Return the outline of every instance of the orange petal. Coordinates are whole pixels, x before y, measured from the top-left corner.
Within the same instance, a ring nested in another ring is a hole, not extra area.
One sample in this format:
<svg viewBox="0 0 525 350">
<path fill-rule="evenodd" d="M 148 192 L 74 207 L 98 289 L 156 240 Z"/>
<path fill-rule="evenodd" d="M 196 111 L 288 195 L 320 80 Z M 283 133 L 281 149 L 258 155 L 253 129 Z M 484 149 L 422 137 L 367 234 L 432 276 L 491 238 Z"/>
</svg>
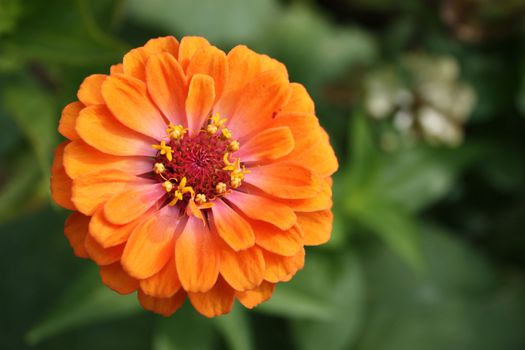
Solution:
<svg viewBox="0 0 525 350">
<path fill-rule="evenodd" d="M 146 279 L 140 281 L 141 290 L 147 295 L 160 298 L 168 298 L 173 296 L 181 287 L 181 285 L 176 268 L 175 259 L 173 255 L 163 268 L 156 274 Z"/>
<path fill-rule="evenodd" d="M 261 249 L 255 246 L 239 252 L 235 252 L 230 248 L 225 246 L 221 249 L 220 268 L 220 273 L 227 283 L 235 289 L 241 291 L 252 289 L 259 285 L 263 281 L 265 269 L 265 263 Z"/>
<path fill-rule="evenodd" d="M 235 136 L 239 138 L 261 128 L 265 124 L 269 122 L 287 99 L 289 95 L 289 83 L 286 77 L 279 71 L 272 70 L 261 73 L 250 83 L 246 85 L 240 97 L 234 112 L 230 117 L 228 125 L 232 130 Z"/>
<path fill-rule="evenodd" d="M 228 67 L 225 53 L 215 47 L 210 45 L 211 46 L 204 46 L 195 52 L 191 59 L 186 71 L 188 79 L 190 79 L 196 74 L 204 74 L 213 77 L 215 89 L 215 100 L 218 100 L 221 96 L 228 77 Z"/>
<path fill-rule="evenodd" d="M 80 112 L 85 106 L 80 102 L 72 102 L 65 106 L 62 112 L 61 117 L 59 122 L 58 131 L 65 137 L 70 140 L 75 140 L 79 138 L 79 136 L 75 128 L 76 120 Z"/>
<path fill-rule="evenodd" d="M 66 173 L 63 164 L 64 147 L 70 142 L 66 141 L 57 146 L 55 153 L 51 171 L 50 185 L 51 197 L 58 205 L 70 210 L 75 210 L 76 208 L 71 199 L 72 197 L 72 180 Z"/>
<path fill-rule="evenodd" d="M 272 253 L 265 250 L 263 251 L 266 269 L 265 271 L 264 278 L 267 281 L 275 283 L 289 281 L 296 273 L 296 272 L 304 267 L 305 257 L 305 252 L 304 248 L 298 251 L 295 255 L 287 257 Z"/>
<path fill-rule="evenodd" d="M 110 70 L 110 74 L 113 75 L 124 73 L 123 66 L 123 64 L 119 63 L 120 64 L 111 65 Z"/>
<path fill-rule="evenodd" d="M 201 48 L 205 46 L 209 46 L 210 44 L 205 38 L 196 36 L 187 36 L 181 39 L 179 50 L 178 60 L 185 71 L 189 64 L 191 59 L 196 51 Z"/>
<path fill-rule="evenodd" d="M 244 91 L 246 85 L 252 81 L 257 75 L 264 71 L 271 70 L 278 70 L 287 78 L 287 71 L 283 64 L 265 55 L 258 54 L 243 45 L 239 45 L 232 49 L 227 56 L 229 70 L 228 74 L 228 78 L 222 98 L 218 102 L 218 111 L 223 115 L 227 116 L 232 114 L 236 105 Z"/>
<path fill-rule="evenodd" d="M 202 74 L 195 74 L 191 80 L 185 105 L 189 131 L 190 135 L 196 135 L 203 126 L 205 122 L 208 118 L 215 99 L 215 93 L 214 80 L 209 76 Z"/>
<path fill-rule="evenodd" d="M 93 74 L 84 79 L 81 85 L 77 94 L 78 99 L 86 106 L 93 105 L 101 104 L 105 104 L 104 100 L 101 93 L 101 88 L 102 84 L 106 79 L 108 75 L 100 74 Z"/>
<path fill-rule="evenodd" d="M 104 212 L 106 217 L 111 223 L 119 225 L 126 224 L 136 219 L 148 211 L 151 207 L 155 205 L 160 198 L 166 195 L 165 191 L 159 183 L 146 183 L 144 184 L 138 184 L 126 191 L 120 193 L 108 200 L 104 207 Z"/>
<path fill-rule="evenodd" d="M 245 181 L 259 188 L 270 195 L 280 198 L 293 199 L 307 198 L 315 196 L 318 193 L 320 184 L 319 179 L 308 170 L 300 166 L 289 164 L 275 163 L 268 165 L 250 168 L 251 174 L 247 175 Z"/>
<path fill-rule="evenodd" d="M 112 197 L 137 183 L 146 181 L 119 170 L 106 170 L 100 172 L 88 174 L 75 179 L 73 183 L 72 192 L 72 200 L 78 210 L 87 215 L 92 215 L 99 206 L 103 204 Z"/>
<path fill-rule="evenodd" d="M 234 297 L 234 290 L 221 278 L 219 278 L 213 288 L 204 293 L 195 293 L 191 292 L 187 294 L 191 303 L 198 312 L 205 316 L 210 318 L 228 313 L 230 312 L 233 305 Z"/>
<path fill-rule="evenodd" d="M 330 238 L 332 230 L 333 215 L 331 210 L 325 210 L 321 211 L 304 213 L 297 213 L 297 221 L 303 232 L 304 236 L 304 245 L 319 245 L 327 242 Z"/>
<path fill-rule="evenodd" d="M 255 238 L 253 230 L 250 224 L 237 212 L 221 200 L 216 200 L 212 209 L 214 226 L 219 236 L 233 249 L 237 251 L 252 247 L 255 243 Z"/>
<path fill-rule="evenodd" d="M 331 208 L 332 206 L 332 190 L 331 185 L 328 180 L 330 178 L 325 178 L 320 181 L 320 189 L 316 196 L 309 198 L 304 199 L 286 200 L 286 204 L 290 206 L 295 212 L 309 212 L 318 211 Z"/>
<path fill-rule="evenodd" d="M 132 50 L 125 55 L 123 61 L 123 71 L 125 74 L 144 81 L 146 77 L 145 67 L 148 60 L 152 55 L 163 53 L 165 52 L 177 57 L 179 45 L 177 40 L 172 36 L 168 36 L 166 37 L 162 37 L 149 40 L 143 47 L 137 48 Z"/>
<path fill-rule="evenodd" d="M 186 291 L 197 292 L 205 292 L 210 290 L 216 282 L 219 272 L 219 253 L 217 246 L 216 239 L 202 221 L 192 216 L 188 221 L 176 243 L 175 248 L 175 255 L 178 274 L 182 285 Z"/>
<path fill-rule="evenodd" d="M 88 258 L 89 256 L 85 248 L 84 243 L 85 239 L 88 234 L 89 217 L 83 215 L 77 212 L 74 212 L 66 219 L 65 224 L 64 233 L 70 244 L 73 249 L 74 254 L 79 257 L 84 258 Z"/>
<path fill-rule="evenodd" d="M 252 227 L 254 228 L 256 239 L 256 244 L 269 251 L 284 256 L 294 256 L 299 250 L 303 248 L 303 238 L 301 230 L 297 225 L 287 230 L 282 230 L 272 225 L 261 222 L 252 222 Z"/>
<path fill-rule="evenodd" d="M 178 56 L 179 44 L 178 40 L 172 36 L 166 36 L 150 39 L 143 47 L 154 54 L 166 52 L 176 57 Z"/>
<path fill-rule="evenodd" d="M 103 248 L 100 244 L 98 244 L 92 236 L 88 234 L 86 237 L 84 244 L 90 258 L 94 261 L 99 265 L 103 266 L 112 264 L 120 260 L 124 248 L 124 244 L 119 245 L 107 248 Z"/>
<path fill-rule="evenodd" d="M 291 83 L 290 86 L 291 90 L 291 94 L 289 99 L 283 107 L 281 113 L 286 112 L 300 112 L 312 114 L 315 114 L 315 107 L 313 101 L 306 90 L 304 86 L 298 83 Z"/>
<path fill-rule="evenodd" d="M 270 299 L 273 293 L 275 286 L 275 284 L 267 282 L 263 282 L 260 286 L 252 290 L 241 292 L 236 292 L 236 297 L 239 301 L 243 305 L 248 308 L 251 309 L 260 304 Z"/>
<path fill-rule="evenodd" d="M 151 57 L 148 62 L 146 68 L 146 76 L 147 86 L 150 96 L 161 111 L 172 123 L 176 125 L 180 124 L 185 125 L 186 120 L 185 103 L 188 88 L 183 69 L 173 56 L 167 53 L 156 55 Z"/>
<path fill-rule="evenodd" d="M 245 162 L 252 162 L 274 160 L 281 158 L 292 152 L 295 146 L 293 135 L 288 127 L 279 127 L 275 128 L 267 129 L 249 138 L 235 155 L 238 156 Z"/>
<path fill-rule="evenodd" d="M 329 143 L 326 133 L 319 125 L 317 118 L 313 115 L 302 113 L 287 113 L 279 113 L 277 117 L 270 122 L 266 127 L 289 126 L 294 136 L 295 144 L 295 148 L 291 153 L 280 160 L 307 167 L 315 171 L 320 177 L 326 177 L 331 175 L 337 170 L 338 166 L 337 159 L 333 150 Z"/>
<path fill-rule="evenodd" d="M 89 230 L 90 234 L 102 247 L 107 248 L 126 242 L 133 231 L 140 222 L 149 215 L 146 214 L 142 217 L 127 224 L 123 225 L 114 225 L 105 218 L 103 206 L 94 212 L 89 225 Z"/>
<path fill-rule="evenodd" d="M 144 279 L 153 276 L 162 269 L 173 255 L 174 249 L 173 247 L 175 231 L 178 221 L 177 217 L 172 214 L 176 210 L 167 206 L 142 223 L 138 225 L 131 235 L 126 244 L 121 261 L 123 268 L 132 276 L 139 279 Z"/>
<path fill-rule="evenodd" d="M 140 290 L 139 289 L 138 295 L 138 299 L 140 303 L 145 310 L 151 311 L 162 315 L 166 317 L 170 316 L 181 307 L 186 299 L 186 291 L 181 290 L 172 297 L 168 298 L 157 298 L 149 296 Z"/>
<path fill-rule="evenodd" d="M 115 156 L 103 153 L 85 143 L 83 140 L 77 140 L 68 144 L 64 151 L 64 165 L 67 175 L 74 179 L 91 172 L 105 170 L 117 169 L 135 175 L 143 174 L 151 171 L 152 165 L 151 159 L 146 157 L 125 157 Z"/>
<path fill-rule="evenodd" d="M 82 139 L 91 146 L 105 153 L 122 156 L 154 156 L 156 152 L 150 145 L 157 143 L 156 141 L 133 131 L 118 122 L 107 108 L 106 106 L 100 105 L 86 107 L 82 110 L 77 120 L 76 129 Z"/>
<path fill-rule="evenodd" d="M 252 219 L 264 221 L 272 224 L 284 230 L 293 226 L 296 222 L 296 217 L 294 212 L 286 205 L 270 199 L 257 195 L 249 194 L 238 191 L 234 191 L 227 196 L 228 201 L 235 205 L 238 209 Z"/>
<path fill-rule="evenodd" d="M 165 135 L 166 123 L 160 112 L 150 99 L 144 82 L 134 78 L 121 75 L 108 77 L 102 86 L 102 94 L 109 109 L 117 120 L 131 129 L 138 132 L 158 140 L 162 139 Z"/>
<path fill-rule="evenodd" d="M 139 285 L 139 281 L 133 278 L 126 273 L 119 262 L 117 262 L 110 265 L 101 266 L 99 270 L 100 275 L 103 283 L 110 288 L 118 293 L 123 295 L 132 293 L 137 289 Z"/>
</svg>

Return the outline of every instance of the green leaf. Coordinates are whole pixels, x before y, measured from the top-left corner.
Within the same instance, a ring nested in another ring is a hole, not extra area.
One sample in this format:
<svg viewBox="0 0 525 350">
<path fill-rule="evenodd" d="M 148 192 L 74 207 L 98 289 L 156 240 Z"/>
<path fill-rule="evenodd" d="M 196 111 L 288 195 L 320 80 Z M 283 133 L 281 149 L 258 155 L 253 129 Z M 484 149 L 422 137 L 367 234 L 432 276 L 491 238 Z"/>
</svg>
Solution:
<svg viewBox="0 0 525 350">
<path fill-rule="evenodd" d="M 49 185 L 48 180 L 41 176 L 41 172 L 37 170 L 29 171 L 28 164 L 34 164 L 36 161 L 35 156 L 29 151 L 24 154 L 19 154 L 17 158 L 8 164 L 8 169 L 7 178 L 0 188 L 0 223 L 12 218 L 24 212 L 36 204 L 44 202 L 48 194 L 48 189 Z"/>
<path fill-rule="evenodd" d="M 108 320 L 131 315 L 141 311 L 135 295 L 122 296 L 104 286 L 100 280 L 97 269 L 93 267 L 88 269 L 73 283 L 59 300 L 47 317 L 31 329 L 26 335 L 26 341 L 30 344 L 34 345 L 48 338 L 79 327 L 101 321 Z"/>
<path fill-rule="evenodd" d="M 337 261 L 337 265 L 342 271 L 337 275 L 337 279 L 328 292 L 334 305 L 330 321 L 300 320 L 292 320 L 292 326 L 293 336 L 300 349 L 308 350 L 321 349 L 329 350 L 348 349 L 355 341 L 361 327 L 364 318 L 365 304 L 365 293 L 364 282 L 359 261 L 355 256 L 349 255 L 344 255 Z"/>
<path fill-rule="evenodd" d="M 248 350 L 253 349 L 253 336 L 248 317 L 245 309 L 239 305 L 236 304 L 229 314 L 213 319 L 215 325 L 220 334 L 223 336 L 229 349 L 236 350 Z"/>
<path fill-rule="evenodd" d="M 56 143 L 56 110 L 53 99 L 40 89 L 30 84 L 12 84 L 10 88 L 3 91 L 1 98 L 5 109 L 9 116 L 14 120 L 25 135 L 30 143 L 37 158 L 38 164 L 44 177 L 49 178 L 49 164 L 53 147 Z"/>
<path fill-rule="evenodd" d="M 204 350 L 213 349 L 217 338 L 214 329 L 212 321 L 203 317 L 195 311 L 189 303 L 187 303 L 170 318 L 162 318 L 158 323 L 156 327 L 153 339 L 153 350 Z"/>
<path fill-rule="evenodd" d="M 345 258 L 336 259 L 337 254 L 331 253 L 327 256 L 333 256 L 333 260 L 321 255 L 309 251 L 305 268 L 301 271 L 288 283 L 281 283 L 277 285 L 273 297 L 267 302 L 258 307 L 256 310 L 261 312 L 288 317 L 294 319 L 300 319 L 330 322 L 333 318 L 340 306 L 341 301 L 333 298 L 333 290 L 339 288 L 339 284 L 346 281 L 344 275 Z"/>
<path fill-rule="evenodd" d="M 485 349 L 520 349 L 525 340 L 525 335 L 520 331 L 525 325 L 525 287 L 522 281 L 514 281 L 498 274 L 497 270 L 490 266 L 487 261 L 470 247 L 456 239 L 457 235 L 432 226 L 424 226 L 423 249 L 427 268 L 424 274 L 413 272 L 395 255 L 380 247 L 364 257 L 363 264 L 369 285 L 371 306 L 368 312 L 367 327 L 361 335 L 357 350 L 371 350 L 376 349 L 393 350 L 416 349 L 423 350 L 456 349 L 474 350 Z"/>
<path fill-rule="evenodd" d="M 139 0 L 129 0 L 127 6 L 128 15 L 137 21 L 172 34 L 176 33 L 184 35 L 200 35 L 215 43 L 229 44 L 252 41 L 254 37 L 265 31 L 278 13 L 278 7 L 274 1 L 260 0 L 253 0 L 248 2 L 243 0 L 225 0 L 221 1 L 207 0 L 180 1 L 160 0 L 154 0 L 146 2 Z"/>
</svg>

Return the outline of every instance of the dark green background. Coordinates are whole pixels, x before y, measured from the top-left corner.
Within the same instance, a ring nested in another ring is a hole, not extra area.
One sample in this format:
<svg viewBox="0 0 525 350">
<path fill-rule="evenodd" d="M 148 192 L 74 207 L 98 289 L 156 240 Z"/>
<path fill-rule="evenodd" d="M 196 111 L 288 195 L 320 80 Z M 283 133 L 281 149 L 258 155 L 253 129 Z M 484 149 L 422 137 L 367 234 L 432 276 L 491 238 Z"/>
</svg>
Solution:
<svg viewBox="0 0 525 350">
<path fill-rule="evenodd" d="M 0 0 L 0 349 L 156 349 L 354 349 L 358 350 L 525 349 L 525 51 L 524 0 L 397 1 L 393 0 L 278 1 L 274 0 L 196 0 L 60 1 Z M 130 49 L 143 44 L 148 38 L 165 35 L 202 35 L 225 51 L 241 42 L 281 60 L 289 69 L 291 80 L 303 83 L 313 95 L 321 123 L 327 128 L 341 165 L 334 182 L 335 222 L 332 240 L 327 245 L 308 249 L 306 266 L 291 282 L 280 284 L 269 302 L 249 312 L 236 305 L 231 315 L 209 321 L 186 306 L 169 320 L 140 310 L 134 296 L 121 297 L 102 286 L 92 263 L 74 257 L 61 230 L 67 213 L 50 203 L 48 178 L 53 149 L 61 141 L 56 129 L 62 106 L 73 100 L 82 78 L 93 73 L 104 73 Z M 459 80 L 474 91 L 477 100 L 464 126 L 464 141 L 455 147 L 427 142 L 416 133 L 410 137 L 395 130 L 390 118 L 378 121 L 366 115 L 366 80 L 376 70 L 389 66 L 410 92 L 416 89 L 417 77 L 404 76 L 406 54 L 428 57 L 448 57 L 459 64 Z M 385 136 L 396 141 L 396 149 L 384 148 Z"/>
</svg>

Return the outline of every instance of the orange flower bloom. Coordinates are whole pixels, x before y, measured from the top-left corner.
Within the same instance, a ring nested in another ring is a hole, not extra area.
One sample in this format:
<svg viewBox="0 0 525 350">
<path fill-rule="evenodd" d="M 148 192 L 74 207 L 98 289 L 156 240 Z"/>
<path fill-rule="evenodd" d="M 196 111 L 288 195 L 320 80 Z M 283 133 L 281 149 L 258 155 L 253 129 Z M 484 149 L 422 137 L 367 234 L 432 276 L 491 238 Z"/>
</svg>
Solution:
<svg viewBox="0 0 525 350">
<path fill-rule="evenodd" d="M 314 104 L 302 85 L 289 82 L 286 68 L 274 59 L 255 53 L 244 46 L 237 46 L 226 54 L 199 37 L 185 37 L 179 43 L 173 36 L 149 40 L 145 46 L 132 50 L 124 56 L 123 63 L 112 66 L 109 75 L 98 74 L 87 77 L 78 90 L 78 101 L 64 107 L 58 130 L 67 140 L 57 147 L 52 169 L 51 186 L 52 197 L 60 205 L 75 212 L 66 221 L 65 234 L 77 256 L 91 259 L 99 265 L 102 281 L 115 291 L 125 294 L 137 291 L 139 301 L 145 309 L 168 316 L 177 310 L 187 297 L 195 308 L 205 316 L 211 317 L 229 312 L 235 298 L 249 309 L 270 298 L 277 282 L 288 281 L 304 265 L 305 245 L 318 245 L 329 241 L 332 223 L 331 176 L 338 166 L 326 132 L 321 128 L 314 113 Z"/>
</svg>

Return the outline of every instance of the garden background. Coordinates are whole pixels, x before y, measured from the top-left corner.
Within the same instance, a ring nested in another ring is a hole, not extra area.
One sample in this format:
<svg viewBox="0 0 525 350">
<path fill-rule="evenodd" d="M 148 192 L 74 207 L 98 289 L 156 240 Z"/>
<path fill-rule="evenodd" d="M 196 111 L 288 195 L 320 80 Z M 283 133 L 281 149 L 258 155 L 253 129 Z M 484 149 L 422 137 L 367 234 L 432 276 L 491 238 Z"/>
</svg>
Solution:
<svg viewBox="0 0 525 350">
<path fill-rule="evenodd" d="M 92 0 L 0 0 L 0 349 L 294 349 L 417 350 L 466 349 L 525 349 L 525 0 L 315 0 L 305 1 L 249 0 Z M 291 282 L 278 284 L 273 299 L 251 311 L 236 305 L 230 315 L 208 320 L 186 306 L 168 319 L 141 310 L 134 295 L 121 297 L 101 284 L 94 264 L 74 257 L 61 229 L 67 213 L 49 201 L 49 171 L 53 150 L 61 139 L 56 130 L 61 108 L 74 99 L 79 85 L 86 75 L 105 72 L 131 48 L 143 45 L 149 38 L 166 35 L 203 35 L 224 51 L 240 43 L 285 62 L 292 80 L 304 84 L 314 97 L 318 117 L 329 133 L 341 166 L 334 178 L 334 227 L 331 241 L 324 246 L 308 248 L 306 266 Z"/>
</svg>

